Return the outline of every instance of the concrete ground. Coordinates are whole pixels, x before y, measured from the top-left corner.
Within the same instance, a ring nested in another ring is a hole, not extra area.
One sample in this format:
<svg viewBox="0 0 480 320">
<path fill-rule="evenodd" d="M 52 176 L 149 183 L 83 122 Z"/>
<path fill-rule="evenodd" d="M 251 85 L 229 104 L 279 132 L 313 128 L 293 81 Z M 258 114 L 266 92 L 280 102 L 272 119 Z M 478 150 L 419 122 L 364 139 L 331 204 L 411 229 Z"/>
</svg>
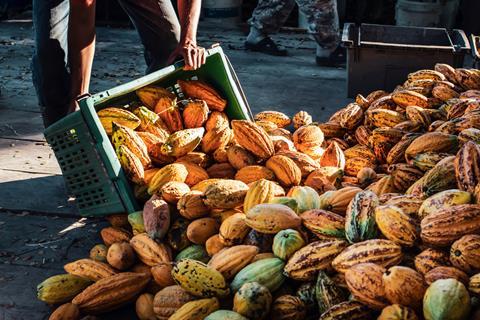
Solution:
<svg viewBox="0 0 480 320">
<path fill-rule="evenodd" d="M 36 285 L 49 276 L 61 273 L 63 264 L 69 261 L 87 256 L 90 248 L 99 241 L 98 232 L 105 223 L 97 219 L 82 219 L 77 215 L 74 204 L 69 200 L 57 162 L 43 135 L 43 126 L 31 80 L 29 65 L 34 46 L 31 22 L 12 21 L 0 23 L 0 238 L 0 320 L 47 319 L 51 309 L 36 299 Z M 289 57 L 274 57 L 243 51 L 244 36 L 240 29 L 203 23 L 199 35 L 199 42 L 206 47 L 218 42 L 222 45 L 233 65 L 241 82 L 254 113 L 267 109 L 279 110 L 291 115 L 302 109 L 311 113 L 315 121 L 323 121 L 336 110 L 349 102 L 346 98 L 346 78 L 344 69 L 324 68 L 317 67 L 314 62 L 314 43 L 303 33 L 281 33 L 275 38 L 289 49 Z M 101 91 L 142 76 L 145 68 L 140 45 L 135 30 L 98 28 L 97 47 L 91 89 L 93 93 Z M 110 315 L 110 319 L 119 319 L 118 315 Z"/>
</svg>

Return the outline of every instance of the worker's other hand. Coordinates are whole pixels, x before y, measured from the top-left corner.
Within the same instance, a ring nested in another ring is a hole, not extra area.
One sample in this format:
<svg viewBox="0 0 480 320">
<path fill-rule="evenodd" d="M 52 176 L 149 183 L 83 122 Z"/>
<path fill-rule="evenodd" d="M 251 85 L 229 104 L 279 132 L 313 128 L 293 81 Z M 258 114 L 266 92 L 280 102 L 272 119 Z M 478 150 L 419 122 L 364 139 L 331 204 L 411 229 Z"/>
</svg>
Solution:
<svg viewBox="0 0 480 320">
<path fill-rule="evenodd" d="M 172 53 L 169 58 L 167 63 L 170 65 L 174 62 L 176 58 L 180 56 L 184 58 L 185 62 L 185 70 L 195 70 L 201 67 L 206 61 L 206 52 L 204 48 L 198 46 L 193 42 L 186 42 L 184 43 L 180 43 Z"/>
</svg>

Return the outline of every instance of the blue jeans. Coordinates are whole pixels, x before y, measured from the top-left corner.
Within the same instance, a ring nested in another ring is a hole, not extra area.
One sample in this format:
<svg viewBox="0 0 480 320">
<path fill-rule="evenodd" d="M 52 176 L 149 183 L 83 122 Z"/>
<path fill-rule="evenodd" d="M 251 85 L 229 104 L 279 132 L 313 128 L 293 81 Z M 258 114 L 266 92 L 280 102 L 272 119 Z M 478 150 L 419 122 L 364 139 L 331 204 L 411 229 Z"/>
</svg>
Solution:
<svg viewBox="0 0 480 320">
<path fill-rule="evenodd" d="M 67 115 L 70 102 L 75 97 L 71 97 L 70 82 L 70 75 L 68 67 L 68 32 L 69 0 L 33 0 L 33 20 L 35 35 L 35 50 L 32 60 L 32 66 L 33 81 L 37 94 L 44 121 L 46 127 Z M 129 16 L 139 35 L 144 48 L 144 54 L 148 73 L 165 66 L 168 58 L 179 42 L 180 34 L 180 26 L 175 12 L 170 0 L 117 0 Z"/>
</svg>

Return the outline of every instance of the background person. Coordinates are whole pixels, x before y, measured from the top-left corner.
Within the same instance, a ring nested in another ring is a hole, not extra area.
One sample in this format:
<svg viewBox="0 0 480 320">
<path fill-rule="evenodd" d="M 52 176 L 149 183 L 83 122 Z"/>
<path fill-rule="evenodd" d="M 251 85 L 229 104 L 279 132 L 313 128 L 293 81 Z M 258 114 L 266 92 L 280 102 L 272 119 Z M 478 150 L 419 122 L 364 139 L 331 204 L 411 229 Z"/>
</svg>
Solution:
<svg viewBox="0 0 480 320">
<path fill-rule="evenodd" d="M 339 23 L 336 0 L 259 0 L 257 7 L 253 11 L 251 19 L 249 19 L 250 30 L 245 43 L 245 48 L 249 50 L 261 52 L 268 54 L 282 56 L 287 54 L 285 48 L 278 46 L 269 36 L 269 34 L 276 33 L 283 25 L 294 7 L 296 1 L 301 12 L 307 17 L 308 27 L 308 33 L 312 35 L 317 42 L 316 57 L 317 64 L 327 66 L 337 66 L 342 65 L 345 61 L 345 53 L 344 49 L 340 47 Z"/>
</svg>

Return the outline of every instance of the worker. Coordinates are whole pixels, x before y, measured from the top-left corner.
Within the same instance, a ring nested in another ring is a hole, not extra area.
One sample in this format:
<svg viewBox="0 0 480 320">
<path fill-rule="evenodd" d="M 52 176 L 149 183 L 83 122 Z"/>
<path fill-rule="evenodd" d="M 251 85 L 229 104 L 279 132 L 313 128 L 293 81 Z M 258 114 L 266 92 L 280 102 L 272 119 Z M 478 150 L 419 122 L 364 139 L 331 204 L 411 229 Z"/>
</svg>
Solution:
<svg viewBox="0 0 480 320">
<path fill-rule="evenodd" d="M 345 50 L 340 46 L 339 23 L 336 0 L 259 0 L 257 7 L 253 11 L 251 19 L 249 19 L 250 30 L 245 43 L 245 49 L 253 51 L 262 52 L 270 55 L 283 56 L 287 55 L 286 49 L 276 44 L 268 35 L 277 32 L 285 22 L 294 7 L 296 1 L 301 12 L 307 17 L 308 25 L 308 33 L 312 35 L 317 43 L 316 50 L 316 61 L 318 65 L 327 66 L 341 66 L 345 61 Z"/>
<path fill-rule="evenodd" d="M 33 21 L 35 33 L 35 50 L 32 60 L 33 81 L 46 127 L 77 109 L 76 97 L 88 92 L 95 47 L 95 0 L 33 0 Z M 129 16 L 139 35 L 144 48 L 144 54 L 148 73 L 173 63 L 177 57 L 183 57 L 188 68 L 196 69 L 205 63 L 206 55 L 205 50 L 197 45 L 196 35 L 202 0 L 178 0 L 179 20 L 170 0 L 119 0 L 120 4 Z"/>
</svg>

